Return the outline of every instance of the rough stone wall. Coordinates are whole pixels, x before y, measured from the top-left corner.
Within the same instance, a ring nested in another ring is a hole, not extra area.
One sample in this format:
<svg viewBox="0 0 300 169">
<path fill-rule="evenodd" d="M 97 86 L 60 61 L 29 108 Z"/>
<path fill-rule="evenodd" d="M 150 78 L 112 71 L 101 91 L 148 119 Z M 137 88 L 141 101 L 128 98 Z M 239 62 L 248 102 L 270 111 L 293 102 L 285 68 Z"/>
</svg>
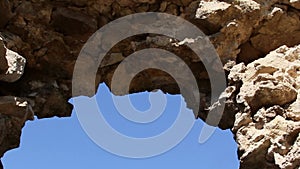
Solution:
<svg viewBox="0 0 300 169">
<path fill-rule="evenodd" d="M 285 46 L 280 47 L 266 56 L 251 63 L 246 66 L 243 62 L 230 68 L 231 71 L 228 77 L 229 82 L 229 86 L 223 94 L 227 105 L 225 111 L 232 111 L 232 107 L 236 108 L 234 127 L 232 129 L 239 147 L 238 151 L 241 164 L 240 168 L 283 168 L 294 169 L 299 168 L 300 164 L 299 134 L 300 130 L 300 107 L 299 96 L 300 92 L 299 88 L 300 84 L 300 45 L 293 48 L 289 48 Z"/>
<path fill-rule="evenodd" d="M 226 102 L 225 112 L 219 125 L 222 129 L 232 129 L 239 147 L 239 156 L 242 169 L 265 168 L 299 168 L 299 136 L 299 74 L 300 47 L 295 45 L 300 45 L 300 0 L 294 0 L 201 0 L 196 1 L 190 0 L 108 0 L 104 1 L 94 0 L 47 0 L 43 1 L 35 0 L 0 0 L 0 30 L 2 39 L 0 45 L 0 157 L 6 151 L 18 146 L 22 127 L 26 120 L 32 119 L 33 114 L 39 118 L 46 118 L 55 116 L 62 117 L 70 116 L 72 106 L 67 102 L 71 95 L 71 82 L 74 65 L 81 48 L 90 36 L 99 28 L 111 21 L 129 14 L 148 11 L 163 12 L 183 17 L 193 23 L 209 36 L 221 59 L 228 76 L 228 87 L 221 96 L 221 100 Z M 203 65 L 186 46 L 174 47 L 165 36 L 146 34 L 127 39 L 115 46 L 106 57 L 98 72 L 99 76 L 96 83 L 104 82 L 110 86 L 112 74 L 117 66 L 125 57 L 138 50 L 153 47 L 165 49 L 174 53 L 179 56 L 188 64 L 195 75 L 199 85 L 203 103 L 199 112 L 195 112 L 200 118 L 205 119 L 207 114 L 207 109 L 210 105 L 210 87 L 208 75 Z M 130 93 L 148 90 L 159 89 L 172 94 L 179 93 L 179 89 L 174 79 L 164 72 L 153 70 L 141 72 L 131 83 Z M 188 106 L 192 107 L 192 101 L 187 100 Z"/>
<path fill-rule="evenodd" d="M 20 98 L 17 96 L 0 96 L 0 146 L 0 155 L 4 154 L 6 151 L 19 146 L 19 141 L 21 134 L 21 130 L 27 120 L 33 120 L 34 115 L 31 106 L 26 99 Z M 1 60 L 0 69 L 1 71 L 0 76 L 0 80 L 6 82 L 7 84 L 12 83 L 18 80 L 23 74 L 26 61 L 23 57 L 12 51 L 6 48 L 3 43 L 0 37 L 0 56 Z"/>
</svg>

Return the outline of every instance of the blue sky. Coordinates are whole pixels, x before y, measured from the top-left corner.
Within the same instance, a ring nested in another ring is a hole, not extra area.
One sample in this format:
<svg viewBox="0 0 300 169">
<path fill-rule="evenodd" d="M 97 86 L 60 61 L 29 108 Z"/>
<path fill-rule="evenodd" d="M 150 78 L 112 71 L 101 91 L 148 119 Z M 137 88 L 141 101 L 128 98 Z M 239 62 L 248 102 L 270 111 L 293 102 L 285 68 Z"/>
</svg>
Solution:
<svg viewBox="0 0 300 169">
<path fill-rule="evenodd" d="M 117 156 L 102 149 L 90 139 L 81 127 L 75 112 L 73 112 L 72 117 L 59 119 L 59 118 L 36 120 L 32 122 L 28 122 L 24 128 L 21 140 L 21 147 L 10 151 L 6 153 L 2 161 L 6 169 L 64 169 L 68 168 L 77 169 L 87 168 L 92 169 L 101 169 L 99 168 L 112 169 L 120 168 L 129 169 L 147 169 L 171 167 L 174 169 L 181 169 L 184 167 L 191 169 L 237 169 L 239 166 L 237 158 L 237 146 L 230 131 L 228 130 L 224 131 L 217 129 L 210 139 L 203 144 L 199 144 L 198 140 L 203 124 L 202 120 L 197 120 L 191 131 L 181 143 L 169 151 L 165 153 L 155 157 L 143 159 L 133 159 Z M 119 114 L 113 104 L 109 90 L 105 85 L 100 85 L 96 98 L 97 98 L 101 111 L 109 124 L 116 130 L 123 134 L 128 136 L 141 138 L 154 136 L 159 134 L 170 127 L 178 115 L 179 105 L 183 98 L 179 95 L 166 95 L 167 101 L 166 108 L 162 115 L 156 121 L 146 124 L 140 124 L 129 121 Z M 129 95 L 131 100 L 136 109 L 143 111 L 149 109 L 150 105 L 148 99 L 150 94 L 146 92 L 142 93 Z M 87 105 L 86 111 L 92 111 Z"/>
</svg>

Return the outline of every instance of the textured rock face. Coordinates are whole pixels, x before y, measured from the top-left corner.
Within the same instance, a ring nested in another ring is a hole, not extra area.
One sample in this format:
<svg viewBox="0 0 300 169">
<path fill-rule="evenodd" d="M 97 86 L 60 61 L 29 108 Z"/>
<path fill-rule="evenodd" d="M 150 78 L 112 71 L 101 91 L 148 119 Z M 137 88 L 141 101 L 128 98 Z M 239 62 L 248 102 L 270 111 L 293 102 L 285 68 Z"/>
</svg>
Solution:
<svg viewBox="0 0 300 169">
<path fill-rule="evenodd" d="M 21 130 L 27 120 L 33 120 L 33 112 L 31 106 L 27 100 L 14 96 L 1 96 L 0 99 L 0 152 L 1 156 L 8 150 L 15 148 L 19 146 L 19 141 L 21 134 Z M 0 80 L 9 83 L 13 82 L 19 79 L 22 75 L 24 71 L 25 62 L 25 58 L 10 50 L 5 47 L 1 38 L 0 37 L 1 71 L 0 76 Z"/>
<path fill-rule="evenodd" d="M 12 16 L 12 14 L 10 9 L 10 5 L 8 0 L 4 0 L 0 2 L 0 10 L 1 8 L 0 14 L 1 18 L 0 19 L 0 28 L 2 28 L 7 24 L 9 20 Z"/>
<path fill-rule="evenodd" d="M 233 130 L 236 136 L 236 140 L 239 145 L 239 154 L 241 162 L 241 168 L 284 168 L 289 169 L 298 168 L 300 164 L 299 154 L 300 152 L 299 148 L 300 116 L 299 110 L 300 106 L 299 98 L 300 94 L 299 86 L 300 74 L 300 46 L 293 48 L 282 46 L 265 57 L 257 60 L 245 66 L 243 62 L 233 67 L 228 77 L 230 86 L 228 88 L 234 89 L 235 97 L 228 98 L 228 102 L 234 102 L 239 109 L 234 117 L 236 117 Z"/>
<path fill-rule="evenodd" d="M 0 32 L 7 47 L 0 41 L 0 117 L 0 157 L 7 150 L 18 146 L 21 129 L 26 120 L 32 119 L 32 112 L 39 118 L 46 118 L 56 116 L 61 117 L 70 116 L 72 106 L 67 102 L 71 95 L 71 82 L 75 62 L 82 47 L 88 38 L 99 28 L 108 22 L 129 14 L 148 11 L 163 12 L 182 17 L 193 23 L 209 36 L 219 55 L 228 74 L 228 87 L 222 95 L 220 100 L 225 100 L 225 111 L 219 125 L 222 129 L 232 128 L 239 146 L 239 155 L 241 162 L 241 168 L 299 168 L 299 109 L 299 47 L 289 48 L 300 44 L 300 0 L 294 0 L 218 0 L 165 0 L 161 1 L 153 0 L 109 0 L 105 1 L 91 0 L 66 0 L 36 1 L 2 0 L 0 4 Z M 205 119 L 207 115 L 207 110 L 210 106 L 210 82 L 205 68 L 201 62 L 187 46 L 174 46 L 167 37 L 150 34 L 145 34 L 126 39 L 112 48 L 102 63 L 99 69 L 96 83 L 104 82 L 110 87 L 113 72 L 122 60 L 135 51 L 151 47 L 165 49 L 181 57 L 191 69 L 196 77 L 199 87 L 201 98 L 201 107 L 199 112 L 194 112 L 200 118 Z M 130 93 L 156 89 L 161 89 L 165 92 L 174 94 L 181 92 L 173 78 L 164 72 L 155 70 L 148 70 L 140 73 L 132 82 L 130 88 Z M 187 100 L 188 107 L 193 107 L 193 100 Z"/>
<path fill-rule="evenodd" d="M 6 48 L 3 43 L 2 39 L 0 37 L 1 52 L 0 50 L 1 56 L 1 69 L 3 73 L 4 74 L 0 75 L 0 79 L 1 81 L 10 82 L 14 82 L 18 80 L 23 75 L 25 67 L 26 61 L 26 59 L 17 53 L 7 49 Z"/>
</svg>

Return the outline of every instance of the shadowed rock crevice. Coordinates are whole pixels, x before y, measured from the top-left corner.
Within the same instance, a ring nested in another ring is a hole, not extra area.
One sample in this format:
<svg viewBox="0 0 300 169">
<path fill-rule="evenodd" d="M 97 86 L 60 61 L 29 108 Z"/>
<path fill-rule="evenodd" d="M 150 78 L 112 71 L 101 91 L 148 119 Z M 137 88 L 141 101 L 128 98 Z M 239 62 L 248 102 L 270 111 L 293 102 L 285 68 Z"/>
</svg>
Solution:
<svg viewBox="0 0 300 169">
<path fill-rule="evenodd" d="M 225 110 L 218 126 L 223 129 L 231 128 L 239 147 L 239 155 L 242 169 L 253 168 L 276 168 L 293 169 L 299 167 L 299 102 L 299 70 L 300 18 L 300 0 L 272 0 L 268 1 L 258 0 L 212 0 L 200 0 L 196 1 L 188 0 L 123 0 L 119 1 L 111 0 L 104 1 L 92 0 L 56 0 L 36 1 L 2 0 L 0 4 L 0 30 L 2 39 L 0 45 L 0 92 L 1 96 L 0 103 L 0 157 L 6 151 L 18 146 L 22 127 L 26 120 L 32 119 L 32 111 L 38 118 L 61 117 L 70 116 L 72 108 L 68 101 L 72 96 L 72 78 L 75 62 L 82 47 L 91 35 L 102 26 L 120 17 L 139 12 L 163 12 L 182 17 L 193 23 L 208 35 L 218 54 L 224 66 L 228 82 L 228 88 L 220 95 L 219 102 L 225 103 Z M 173 46 L 176 40 L 160 35 L 146 34 L 124 40 L 111 49 L 103 61 L 98 73 L 95 86 L 104 81 L 109 86 L 114 71 L 121 62 L 133 52 L 151 47 L 167 50 L 182 58 L 192 70 L 197 81 L 200 93 L 200 112 L 195 112 L 200 119 L 206 120 L 208 110 L 218 110 L 218 104 L 211 105 L 209 77 L 203 64 L 186 45 Z M 161 89 L 166 93 L 176 94 L 180 93 L 177 84 L 171 76 L 165 72 L 153 69 L 149 69 L 138 74 L 131 83 L 129 93 Z M 193 99 L 186 100 L 188 107 L 193 108 Z"/>
</svg>

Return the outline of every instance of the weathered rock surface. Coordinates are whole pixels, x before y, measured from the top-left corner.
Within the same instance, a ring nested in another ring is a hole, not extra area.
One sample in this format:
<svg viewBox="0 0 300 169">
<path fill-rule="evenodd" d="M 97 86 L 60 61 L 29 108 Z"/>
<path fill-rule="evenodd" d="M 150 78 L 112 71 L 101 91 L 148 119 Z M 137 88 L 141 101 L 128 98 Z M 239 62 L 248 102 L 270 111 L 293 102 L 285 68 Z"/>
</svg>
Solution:
<svg viewBox="0 0 300 169">
<path fill-rule="evenodd" d="M 18 147 L 20 142 L 21 130 L 27 120 L 33 120 L 34 115 L 30 103 L 24 99 L 18 97 L 12 96 L 1 96 L 0 99 L 0 152 L 1 156 L 8 150 Z M 0 47 L 1 67 L 0 80 L 8 83 L 13 82 L 19 79 L 22 75 L 24 71 L 25 62 L 25 58 L 10 50 L 5 47 L 0 37 Z M 0 167 L 3 165 L 1 163 Z"/>
<path fill-rule="evenodd" d="M 241 168 L 277 168 L 294 169 L 300 166 L 299 150 L 300 116 L 299 110 L 300 104 L 299 100 L 300 96 L 300 46 L 289 48 L 286 46 L 282 46 L 265 57 L 257 60 L 251 63 L 246 66 L 242 63 L 233 66 L 228 77 L 229 85 L 227 90 L 234 89 L 229 91 L 233 92 L 235 97 L 228 97 L 227 102 L 236 104 L 234 105 L 240 109 L 236 110 L 234 127 L 233 128 L 239 148 L 239 155 L 241 162 Z M 230 109 L 224 111 L 231 111 Z"/>
<path fill-rule="evenodd" d="M 5 47 L 1 38 L 0 39 L 0 43 L 1 49 L 0 53 L 1 61 L 0 69 L 3 73 L 4 74 L 0 74 L 0 81 L 10 82 L 14 82 L 20 79 L 24 72 L 26 61 L 26 59 L 21 56 L 17 53 L 10 50 Z"/>
<path fill-rule="evenodd" d="M 8 0 L 2 0 L 0 3 L 0 10 L 1 8 L 0 14 L 1 18 L 0 19 L 0 28 L 2 28 L 7 24 L 9 20 L 12 16 L 12 13 L 10 9 L 10 5 Z"/>
<path fill-rule="evenodd" d="M 228 74 L 228 87 L 221 97 L 225 103 L 225 111 L 219 125 L 222 129 L 232 128 L 239 146 L 239 154 L 242 169 L 252 168 L 299 168 L 299 82 L 299 47 L 289 48 L 300 44 L 300 0 L 271 0 L 267 1 L 257 0 L 178 0 L 174 1 L 168 0 L 159 1 L 153 0 L 109 0 L 105 1 L 91 0 L 55 0 L 37 1 L 1 0 L 0 5 L 0 31 L 7 47 L 6 49 L 0 40 L 0 94 L 4 107 L 0 112 L 0 157 L 7 150 L 18 146 L 21 129 L 27 119 L 32 119 L 31 109 L 38 118 L 46 118 L 55 116 L 63 117 L 70 116 L 72 107 L 67 101 L 71 96 L 71 84 L 74 65 L 81 48 L 93 32 L 107 23 L 123 16 L 133 13 L 151 11 L 168 13 L 182 17 L 193 23 L 209 36 L 219 55 Z M 165 49 L 181 57 L 192 70 L 198 83 L 201 97 L 201 106 L 199 112 L 193 112 L 205 120 L 210 106 L 210 85 L 209 78 L 203 64 L 187 46 L 183 45 L 176 47 L 171 43 L 169 38 L 158 35 L 145 34 L 126 39 L 113 47 L 105 58 L 98 72 L 96 84 L 103 82 L 110 86 L 113 72 L 121 61 L 135 51 L 151 47 Z M 173 78 L 164 72 L 150 69 L 141 73 L 132 80 L 129 93 L 158 89 L 174 94 L 181 92 Z M 188 107 L 193 107 L 193 100 L 187 100 Z M 24 70 L 25 61 L 21 56 L 26 57 L 26 66 Z"/>
</svg>

